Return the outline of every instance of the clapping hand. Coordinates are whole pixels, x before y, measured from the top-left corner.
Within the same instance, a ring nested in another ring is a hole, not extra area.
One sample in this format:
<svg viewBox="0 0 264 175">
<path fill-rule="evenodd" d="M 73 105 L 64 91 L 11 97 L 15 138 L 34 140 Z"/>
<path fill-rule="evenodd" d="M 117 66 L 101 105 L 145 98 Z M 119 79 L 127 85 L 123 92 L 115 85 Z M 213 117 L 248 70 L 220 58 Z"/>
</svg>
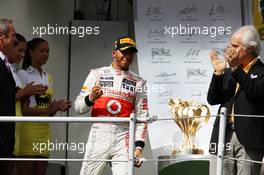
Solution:
<svg viewBox="0 0 264 175">
<path fill-rule="evenodd" d="M 226 69 L 227 65 L 227 63 L 226 59 L 220 59 L 216 51 L 212 50 L 214 51 L 211 51 L 210 56 L 209 56 L 214 69 L 216 74 L 223 74 L 225 69 Z"/>
</svg>

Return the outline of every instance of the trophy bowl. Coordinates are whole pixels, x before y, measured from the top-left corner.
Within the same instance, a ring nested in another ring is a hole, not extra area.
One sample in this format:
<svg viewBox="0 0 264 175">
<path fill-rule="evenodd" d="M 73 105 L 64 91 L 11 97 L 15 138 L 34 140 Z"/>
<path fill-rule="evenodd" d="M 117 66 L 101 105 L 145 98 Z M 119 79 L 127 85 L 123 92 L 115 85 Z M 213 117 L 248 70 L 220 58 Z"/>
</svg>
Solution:
<svg viewBox="0 0 264 175">
<path fill-rule="evenodd" d="M 170 99 L 169 104 L 170 113 L 175 122 L 180 129 L 182 131 L 184 140 L 182 145 L 177 148 L 172 150 L 172 155 L 185 154 L 203 154 L 203 150 L 199 149 L 195 144 L 195 137 L 198 131 L 204 123 L 208 123 L 210 116 L 210 111 L 207 105 L 201 104 L 197 104 L 196 102 L 192 101 L 185 101 L 178 98 L 174 99 Z"/>
</svg>

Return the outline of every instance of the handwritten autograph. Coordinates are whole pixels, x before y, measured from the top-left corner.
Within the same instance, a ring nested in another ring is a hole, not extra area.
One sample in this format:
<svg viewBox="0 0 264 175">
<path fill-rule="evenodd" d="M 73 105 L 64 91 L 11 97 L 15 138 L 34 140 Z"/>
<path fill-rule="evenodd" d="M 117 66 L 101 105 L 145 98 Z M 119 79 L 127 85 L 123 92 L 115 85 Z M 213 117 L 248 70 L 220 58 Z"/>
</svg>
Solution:
<svg viewBox="0 0 264 175">
<path fill-rule="evenodd" d="M 165 35 L 165 29 L 164 28 L 158 29 L 160 28 L 155 28 L 153 29 L 152 29 L 149 31 L 147 36 L 149 37 L 147 38 L 160 37 L 164 37 Z"/>
<path fill-rule="evenodd" d="M 149 5 L 146 13 L 146 16 L 157 16 L 162 14 L 166 14 L 167 13 L 163 12 L 161 7 L 156 7 L 158 6 L 151 7 L 153 6 Z"/>
<path fill-rule="evenodd" d="M 190 48 L 189 48 L 187 52 L 184 56 L 184 57 L 189 58 L 191 56 L 193 56 L 198 57 L 200 52 L 200 49 Z"/>
<path fill-rule="evenodd" d="M 191 77 L 206 77 L 206 70 L 198 68 L 188 68 L 187 71 L 187 78 L 189 79 Z"/>
<path fill-rule="evenodd" d="M 225 9 L 223 5 L 218 5 L 212 4 L 211 8 L 210 9 L 209 15 L 212 16 L 213 15 L 217 15 L 224 14 L 225 13 Z"/>
<path fill-rule="evenodd" d="M 166 77 L 175 76 L 176 74 L 177 73 L 172 73 L 170 74 L 166 72 L 161 72 L 161 73 L 155 76 L 155 77 L 159 77 L 163 78 Z"/>
<path fill-rule="evenodd" d="M 164 91 L 160 93 L 159 93 L 158 97 L 169 97 L 173 95 L 173 92 L 169 90 L 165 90 L 167 91 Z"/>
<path fill-rule="evenodd" d="M 199 11 L 195 5 L 191 5 L 193 6 L 186 6 L 184 9 L 180 10 L 180 11 L 177 15 L 176 17 L 178 18 L 178 17 L 186 15 L 190 15 L 194 13 Z"/>
<path fill-rule="evenodd" d="M 168 80 L 170 78 L 168 77 L 176 76 L 176 73 L 172 73 L 162 72 L 155 76 L 157 78 L 161 78 L 165 80 Z"/>
<path fill-rule="evenodd" d="M 170 49 L 162 48 L 152 48 L 151 51 L 151 55 L 153 59 L 155 56 L 171 56 Z"/>
</svg>

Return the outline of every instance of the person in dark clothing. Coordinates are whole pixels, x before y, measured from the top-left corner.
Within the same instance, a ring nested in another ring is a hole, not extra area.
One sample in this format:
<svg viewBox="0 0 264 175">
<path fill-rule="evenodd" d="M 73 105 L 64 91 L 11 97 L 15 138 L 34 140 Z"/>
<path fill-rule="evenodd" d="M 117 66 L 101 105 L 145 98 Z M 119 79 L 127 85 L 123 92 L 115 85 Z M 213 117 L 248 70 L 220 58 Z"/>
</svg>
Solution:
<svg viewBox="0 0 264 175">
<path fill-rule="evenodd" d="M 13 51 L 14 51 L 15 31 L 11 20 L 7 19 L 0 19 L 0 98 L 0 117 L 5 116 L 15 116 L 15 98 L 16 88 L 14 79 L 11 72 L 10 65 L 13 61 L 11 56 Z M 13 152 L 14 148 L 14 142 L 15 122 L 0 122 L 0 158 L 7 158 L 12 157 Z M 1 174 L 6 175 L 11 175 L 12 163 L 7 161 L 0 161 L 0 170 Z"/>
<path fill-rule="evenodd" d="M 264 115 L 264 65 L 259 57 L 260 49 L 259 36 L 256 30 L 253 26 L 244 26 L 240 28 L 233 34 L 225 51 L 224 59 L 219 59 L 218 55 L 213 51 L 210 56 L 215 71 L 212 78 L 208 93 L 207 100 L 210 105 L 216 105 L 220 104 L 220 107 L 227 107 L 228 112 L 226 134 L 226 143 L 224 167 L 224 175 L 260 175 L 261 164 L 252 163 L 244 161 L 234 161 L 227 158 L 234 158 L 251 160 L 262 161 L 264 153 L 264 118 L 257 118 L 250 115 Z M 219 117 L 215 121 L 211 139 L 211 145 L 218 145 L 219 123 Z M 236 116 L 233 114 L 249 115 L 248 117 Z M 226 68 L 228 64 L 230 68 Z M 214 150 L 210 150 L 212 154 Z"/>
</svg>

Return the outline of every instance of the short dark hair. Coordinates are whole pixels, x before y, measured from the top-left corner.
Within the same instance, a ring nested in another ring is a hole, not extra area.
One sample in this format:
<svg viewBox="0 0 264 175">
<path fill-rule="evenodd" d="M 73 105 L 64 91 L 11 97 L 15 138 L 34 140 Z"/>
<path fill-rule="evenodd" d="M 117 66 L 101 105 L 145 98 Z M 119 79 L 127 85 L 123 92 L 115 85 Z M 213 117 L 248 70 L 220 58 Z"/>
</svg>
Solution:
<svg viewBox="0 0 264 175">
<path fill-rule="evenodd" d="M 16 33 L 16 41 L 14 42 L 14 46 L 17 46 L 19 42 L 26 42 L 26 41 L 25 37 L 18 33 Z"/>
</svg>

